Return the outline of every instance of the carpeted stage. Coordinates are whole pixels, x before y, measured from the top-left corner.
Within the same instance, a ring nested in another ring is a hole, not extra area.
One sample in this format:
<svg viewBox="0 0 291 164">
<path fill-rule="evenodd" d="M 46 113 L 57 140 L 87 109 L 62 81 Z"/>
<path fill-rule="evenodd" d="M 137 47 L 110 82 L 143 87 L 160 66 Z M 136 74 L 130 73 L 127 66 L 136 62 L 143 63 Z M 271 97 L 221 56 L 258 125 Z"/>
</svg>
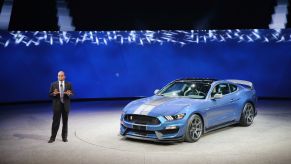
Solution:
<svg viewBox="0 0 291 164">
<path fill-rule="evenodd" d="M 49 144 L 47 142 L 50 136 L 50 132 L 52 120 L 51 104 L 44 103 L 40 104 L 10 105 L 4 105 L 0 106 L 0 163 L 56 163 L 118 163 L 135 164 L 142 163 L 147 164 L 166 163 L 170 164 L 185 163 L 193 164 L 194 163 L 260 163 L 264 164 L 271 163 L 291 163 L 291 101 L 275 100 L 260 100 L 258 104 L 258 114 L 255 119 L 254 124 L 248 127 L 233 126 L 217 130 L 205 135 L 197 143 L 159 143 L 135 140 L 122 138 L 119 134 L 119 119 L 121 110 L 129 101 L 107 101 L 85 102 L 73 102 L 69 118 L 69 130 L 68 143 L 61 142 L 60 129 L 55 143 Z"/>
</svg>

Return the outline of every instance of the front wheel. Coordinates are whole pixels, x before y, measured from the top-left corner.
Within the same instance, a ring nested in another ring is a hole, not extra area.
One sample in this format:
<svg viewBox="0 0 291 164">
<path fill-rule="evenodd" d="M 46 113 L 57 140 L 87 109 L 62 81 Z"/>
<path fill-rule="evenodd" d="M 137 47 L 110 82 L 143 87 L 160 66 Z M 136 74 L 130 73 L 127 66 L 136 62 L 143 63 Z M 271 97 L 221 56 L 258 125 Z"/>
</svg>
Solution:
<svg viewBox="0 0 291 164">
<path fill-rule="evenodd" d="M 198 141 L 201 136 L 203 132 L 203 123 L 202 119 L 199 115 L 195 114 L 193 114 L 189 119 L 188 121 L 186 130 L 185 135 L 185 141 L 190 142 L 194 142 Z"/>
<path fill-rule="evenodd" d="M 255 110 L 253 105 L 250 103 L 246 103 L 241 114 L 240 123 L 241 126 L 250 126 L 253 122 L 255 114 Z"/>
</svg>

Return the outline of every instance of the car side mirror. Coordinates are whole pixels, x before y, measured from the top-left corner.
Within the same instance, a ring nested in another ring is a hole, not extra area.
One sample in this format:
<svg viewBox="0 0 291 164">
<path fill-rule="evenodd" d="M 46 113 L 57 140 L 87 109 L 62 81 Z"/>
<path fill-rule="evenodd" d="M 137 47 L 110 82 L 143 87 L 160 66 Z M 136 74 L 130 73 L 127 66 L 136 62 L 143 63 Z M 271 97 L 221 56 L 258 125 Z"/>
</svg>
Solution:
<svg viewBox="0 0 291 164">
<path fill-rule="evenodd" d="M 212 98 L 213 99 L 219 99 L 223 97 L 224 96 L 220 93 L 215 94 Z"/>
<path fill-rule="evenodd" d="M 154 91 L 155 96 L 160 90 L 158 89 L 157 89 Z"/>
</svg>

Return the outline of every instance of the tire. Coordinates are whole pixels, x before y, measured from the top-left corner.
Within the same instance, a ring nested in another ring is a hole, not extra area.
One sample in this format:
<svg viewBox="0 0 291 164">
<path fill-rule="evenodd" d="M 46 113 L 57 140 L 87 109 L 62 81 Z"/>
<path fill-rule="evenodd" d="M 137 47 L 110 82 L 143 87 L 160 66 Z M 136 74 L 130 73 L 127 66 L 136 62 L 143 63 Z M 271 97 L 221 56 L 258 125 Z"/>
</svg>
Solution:
<svg viewBox="0 0 291 164">
<path fill-rule="evenodd" d="M 239 122 L 240 126 L 250 126 L 253 122 L 255 114 L 255 109 L 253 105 L 251 103 L 247 102 L 244 106 L 244 107 L 241 114 L 240 123 Z"/>
<path fill-rule="evenodd" d="M 187 123 L 187 124 L 184 140 L 187 142 L 195 142 L 199 140 L 203 133 L 203 127 L 204 127 L 202 119 L 199 115 L 195 114 L 193 114 L 189 119 Z"/>
</svg>

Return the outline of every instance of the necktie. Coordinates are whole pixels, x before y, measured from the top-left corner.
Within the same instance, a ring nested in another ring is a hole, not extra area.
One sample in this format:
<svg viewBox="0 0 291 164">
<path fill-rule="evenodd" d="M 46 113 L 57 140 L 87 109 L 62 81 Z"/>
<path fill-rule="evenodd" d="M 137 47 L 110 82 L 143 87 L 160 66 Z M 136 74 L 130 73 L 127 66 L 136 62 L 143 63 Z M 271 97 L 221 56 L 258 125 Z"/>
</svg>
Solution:
<svg viewBox="0 0 291 164">
<path fill-rule="evenodd" d="M 64 102 L 64 98 L 63 100 L 64 94 L 63 84 L 61 82 L 60 87 L 60 99 L 63 104 Z"/>
</svg>

